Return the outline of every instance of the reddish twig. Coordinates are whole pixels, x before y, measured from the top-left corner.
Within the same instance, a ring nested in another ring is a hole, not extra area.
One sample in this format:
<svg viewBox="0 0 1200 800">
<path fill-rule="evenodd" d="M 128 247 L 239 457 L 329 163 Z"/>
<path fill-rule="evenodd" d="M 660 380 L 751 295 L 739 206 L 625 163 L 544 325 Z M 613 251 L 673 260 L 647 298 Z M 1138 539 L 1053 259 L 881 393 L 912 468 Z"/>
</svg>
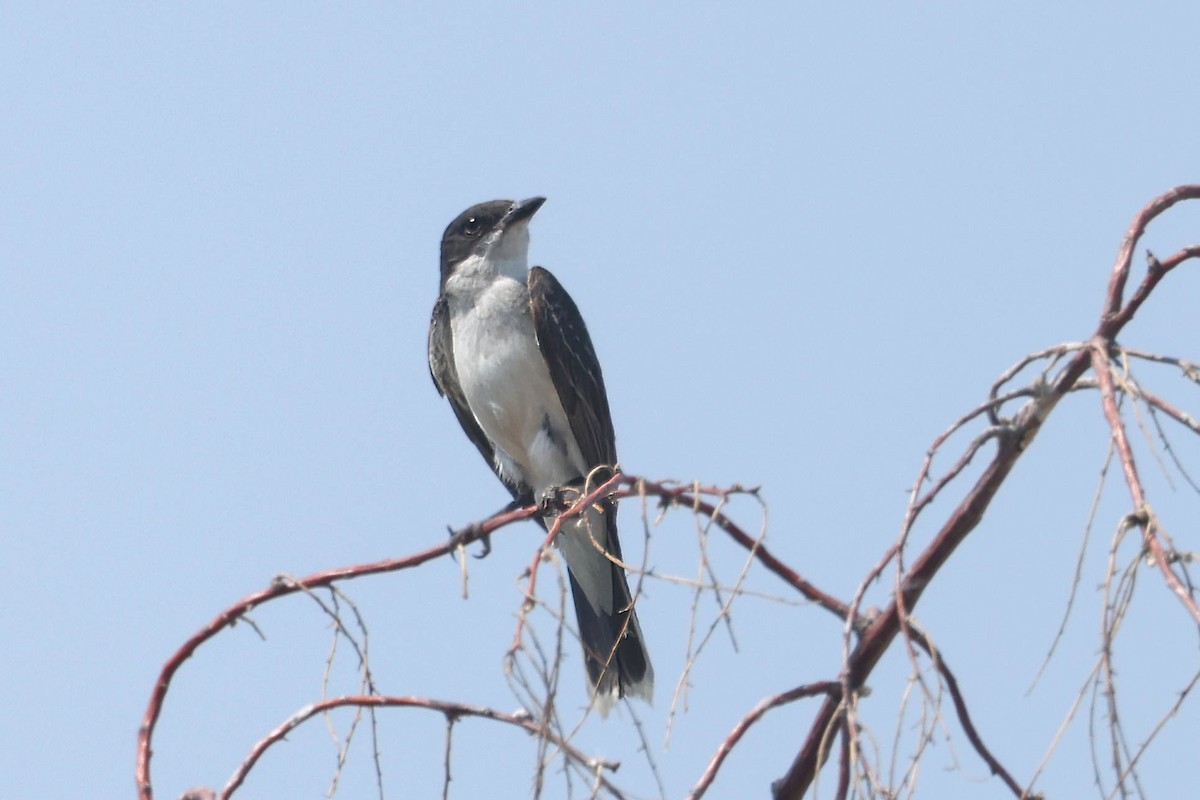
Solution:
<svg viewBox="0 0 1200 800">
<path fill-rule="evenodd" d="M 681 486 L 635 478 L 626 478 L 633 487 L 616 492 L 613 497 L 624 497 L 640 493 L 657 497 L 666 504 L 685 508 L 702 513 L 741 546 L 752 553 L 760 563 L 807 599 L 842 619 L 846 619 L 849 609 L 847 605 L 802 577 L 789 566 L 780 560 L 758 539 L 749 535 L 714 505 L 702 499 L 702 495 L 715 495 L 724 496 L 741 491 L 740 487 L 721 489 L 713 487 Z"/>
<path fill-rule="evenodd" d="M 564 509 L 557 512 L 542 542 L 535 553 L 526 573 L 529 577 L 527 587 L 523 590 L 526 609 L 531 608 L 536 598 L 536 583 L 539 564 L 547 551 L 553 544 L 559 533 L 564 522 L 585 512 L 589 506 L 610 495 L 615 487 L 625 480 L 621 472 L 616 472 L 607 480 L 588 493 L 577 498 Z M 510 655 L 519 650 L 526 616 L 522 613 L 518 618 L 513 640 L 509 650 Z M 539 509 L 536 505 L 525 510 Z"/>
<path fill-rule="evenodd" d="M 824 694 L 832 696 L 840 693 L 840 684 L 836 681 L 826 681 L 800 686 L 762 700 L 738 722 L 722 742 L 703 773 L 688 795 L 689 800 L 698 800 L 710 787 L 724 761 L 749 729 L 769 711 L 803 698 Z"/>
<path fill-rule="evenodd" d="M 1117 329 L 1121 328 L 1136 311 L 1148 290 L 1139 297 L 1135 293 L 1136 306 L 1133 299 L 1122 309 L 1125 285 L 1128 279 L 1134 251 L 1150 222 L 1177 203 L 1189 199 L 1200 199 L 1200 184 L 1178 186 L 1164 193 L 1147 204 L 1136 216 L 1120 245 L 1106 295 L 1102 319 L 1112 320 Z"/>
<path fill-rule="evenodd" d="M 860 687 L 902 628 L 901 614 L 911 612 L 934 575 L 980 521 L 1019 457 L 1024 453 L 1060 399 L 1068 393 L 1092 364 L 1092 351 L 1086 348 L 1075 352 L 1054 380 L 1047 383 L 1042 394 L 1029 400 L 995 436 L 996 450 L 984 471 L 898 585 L 892 602 L 866 629 L 844 667 L 848 685 Z M 1150 221 L 1181 200 L 1200 198 L 1200 185 L 1180 186 L 1153 200 L 1138 214 L 1122 242 L 1108 288 L 1103 313 L 1092 342 L 1112 342 L 1171 267 L 1200 254 L 1200 248 L 1188 248 L 1162 262 L 1152 260 L 1144 280 L 1127 303 L 1122 302 L 1134 248 Z M 784 776 L 774 784 L 776 798 L 800 798 L 812 783 L 825 757 L 823 742 L 825 734 L 838 712 L 841 698 L 828 697 L 820 709 L 801 748 Z"/>
<path fill-rule="evenodd" d="M 1144 490 L 1136 466 L 1132 450 L 1116 401 L 1116 389 L 1109 366 L 1106 347 L 1099 345 L 1092 350 L 1093 370 L 1099 379 L 1104 413 L 1109 425 L 1135 509 L 1136 521 L 1142 531 L 1145 545 L 1152 555 L 1163 576 L 1168 588 L 1178 597 L 1196 621 L 1200 624 L 1200 610 L 1191 594 L 1171 568 L 1172 561 L 1162 545 L 1153 516 L 1148 509 Z"/>
<path fill-rule="evenodd" d="M 153 732 L 162 710 L 162 706 L 174 675 L 200 646 L 226 628 L 231 626 L 258 605 L 291 594 L 329 585 L 337 581 L 409 569 L 450 553 L 456 548 L 483 538 L 504 525 L 533 516 L 535 509 L 519 509 L 496 515 L 482 523 L 472 526 L 441 544 L 407 557 L 324 571 L 296 580 L 278 579 L 269 587 L 249 595 L 221 612 L 185 642 L 164 665 L 157 680 L 138 732 L 135 780 L 141 800 L 152 800 L 153 792 L 150 771 Z"/>
<path fill-rule="evenodd" d="M 615 771 L 620 763 L 595 759 L 587 755 L 539 724 L 525 713 L 509 714 L 490 708 L 413 696 L 371 696 L 346 696 L 331 698 L 303 707 L 256 743 L 221 791 L 219 798 L 225 800 L 236 791 L 265 752 L 307 720 L 336 708 L 346 707 L 367 708 L 404 707 L 424 709 L 443 713 L 451 722 L 463 717 L 474 717 L 496 721 L 517 727 L 540 738 L 549 739 L 570 759 L 588 770 L 613 796 L 622 797 L 622 793 L 601 774 L 602 770 Z"/>
<path fill-rule="evenodd" d="M 152 800 L 153 792 L 150 774 L 153 734 L 174 675 L 199 647 L 225 629 L 234 625 L 258 605 L 299 592 L 307 592 L 340 581 L 414 568 L 480 539 L 509 524 L 538 516 L 542 509 L 534 505 L 499 513 L 481 522 L 470 525 L 443 543 L 406 557 L 323 571 L 297 579 L 279 577 L 268 587 L 245 597 L 223 611 L 189 638 L 162 667 L 138 733 L 135 778 L 141 800 Z M 583 513 L 589 505 L 607 497 L 617 499 L 644 492 L 658 496 L 666 503 L 692 507 L 711 515 L 714 522 L 747 548 L 753 550 L 758 558 L 808 596 L 814 598 L 825 597 L 827 607 L 836 607 L 837 601 L 808 584 L 759 545 L 755 551 L 755 541 L 724 515 L 716 512 L 713 506 L 678 487 L 645 481 L 618 473 L 559 513 L 531 566 L 531 580 L 527 596 L 531 596 L 538 563 L 544 550 L 553 540 L 553 532 L 562 520 Z M 724 496 L 741 490 L 695 487 L 695 491 Z M 374 697 L 363 706 L 387 705 Z M 320 711 L 333 699 L 313 707 Z"/>
<path fill-rule="evenodd" d="M 984 744 L 970 716 L 968 708 L 954 675 L 940 653 L 921 631 L 909 628 L 909 637 L 927 653 L 944 681 L 956 710 L 960 726 L 978 755 L 987 765 L 989 769 L 1003 781 L 1018 798 L 1024 797 L 1023 789 Z"/>
</svg>

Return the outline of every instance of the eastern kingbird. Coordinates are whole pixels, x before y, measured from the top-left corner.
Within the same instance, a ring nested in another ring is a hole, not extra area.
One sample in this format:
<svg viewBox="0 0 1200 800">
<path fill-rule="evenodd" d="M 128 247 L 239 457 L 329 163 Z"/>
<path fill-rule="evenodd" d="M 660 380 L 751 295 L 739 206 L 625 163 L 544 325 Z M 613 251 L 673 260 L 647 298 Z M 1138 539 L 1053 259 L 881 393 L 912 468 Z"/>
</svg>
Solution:
<svg viewBox="0 0 1200 800">
<path fill-rule="evenodd" d="M 434 306 L 428 341 L 430 371 L 438 391 L 448 399 L 463 429 L 520 506 L 541 501 L 561 487 L 580 484 L 599 466 L 611 471 L 617 464 L 614 433 L 601 369 L 583 320 L 572 298 L 548 270 L 528 266 L 529 221 L 546 199 L 537 197 L 517 202 L 501 200 L 474 205 L 455 218 L 445 230 L 441 244 L 440 294 Z M 588 677 L 597 709 L 605 715 L 618 699 L 627 695 L 652 700 L 653 674 L 621 560 L 614 503 L 607 500 L 565 523 L 555 542 L 566 560 Z"/>
</svg>

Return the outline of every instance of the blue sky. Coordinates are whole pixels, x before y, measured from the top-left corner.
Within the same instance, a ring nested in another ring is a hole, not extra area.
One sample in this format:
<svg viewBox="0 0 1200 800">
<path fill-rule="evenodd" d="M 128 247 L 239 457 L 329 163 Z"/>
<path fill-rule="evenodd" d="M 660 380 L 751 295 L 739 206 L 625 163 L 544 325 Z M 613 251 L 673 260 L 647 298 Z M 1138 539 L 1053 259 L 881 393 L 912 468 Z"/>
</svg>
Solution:
<svg viewBox="0 0 1200 800">
<path fill-rule="evenodd" d="M 437 242 L 446 223 L 469 204 L 498 197 L 548 196 L 532 227 L 532 261 L 551 268 L 580 304 L 603 363 L 624 467 L 648 477 L 763 486 L 773 549 L 814 582 L 846 598 L 896 533 L 925 448 L 951 420 L 983 399 L 993 378 L 1028 351 L 1092 333 L 1116 246 L 1138 207 L 1172 185 L 1200 179 L 1198 6 L 1183 2 L 810 7 L 781 3 L 721 8 L 672 3 L 637 9 L 443 3 L 419 7 L 6 5 L 0 41 L 0 559 L 9 569 L 0 674 L 10 699 L 0 729 L 0 793 L 7 797 L 119 796 L 131 791 L 135 734 L 161 662 L 219 610 L 273 578 L 420 551 L 507 499 L 434 390 L 425 365 L 425 330 L 437 287 Z M 1129 498 L 1110 478 L 1065 639 L 1037 690 L 1025 695 L 1060 621 L 1108 439 L 1095 396 L 1068 399 L 1013 474 L 987 521 L 949 563 L 917 612 L 956 670 L 986 741 L 1019 779 L 1031 776 L 1094 661 L 1106 547 Z M 764 695 L 837 675 L 839 628 L 823 611 L 746 598 L 734 611 L 739 653 L 720 635 L 692 674 L 689 706 L 662 750 L 671 689 L 682 668 L 690 592 L 661 582 L 639 609 L 661 687 L 654 709 L 639 707 L 667 797 L 682 796 L 736 719 Z M 500 667 L 519 603 L 515 582 L 541 537 L 530 524 L 503 532 L 490 559 L 472 562 L 468 602 L 452 561 L 344 586 L 366 614 L 380 689 L 515 709 Z M 255 614 L 266 641 L 241 625 L 207 646 L 181 670 L 157 733 L 154 775 L 159 798 L 224 782 L 254 741 L 317 695 L 331 632 L 311 602 L 293 598 Z M 1129 738 L 1139 743 L 1196 668 L 1195 629 L 1146 568 L 1119 646 Z M 525 736 L 477 722 L 456 727 L 455 796 L 524 796 L 535 751 Z M 382 714 L 383 769 L 392 796 L 440 793 L 442 722 L 428 713 Z M 714 796 L 761 795 L 787 766 L 812 711 L 803 703 L 772 714 L 725 766 Z M 1122 338 L 1124 343 L 1198 359 L 1200 279 L 1194 267 L 1171 277 Z M 266 756 L 242 797 L 319 796 L 333 771 L 334 752 L 319 722 Z M 1006 797 L 953 725 L 927 756 L 918 797 Z M 1200 725 L 1187 704 L 1143 764 L 1148 794 L 1183 797 Z M 626 713 L 586 723 L 579 744 L 624 763 L 617 781 L 638 796 L 657 796 Z M 1088 796 L 1087 702 L 1037 787 L 1055 796 Z M 1167 528 L 1193 551 L 1196 498 L 1179 479 L 1173 492 L 1143 446 L 1141 466 Z M 660 572 L 695 573 L 695 526 L 679 513 L 655 528 L 650 560 Z M 862 710 L 886 751 L 908 666 L 892 656 Z M 1152 229 L 1146 244 L 1162 255 L 1200 240 L 1200 209 L 1182 207 Z M 365 736 L 353 751 L 340 796 L 369 797 L 374 773 Z M 1168 372 L 1145 371 L 1147 380 L 1195 416 L 1196 393 Z M 560 702 L 572 709 L 583 701 L 582 668 L 570 650 Z M 640 546 L 637 508 L 622 510 L 627 552 Z M 1200 446 L 1176 433 L 1177 454 L 1196 471 Z M 737 551 L 717 545 L 725 576 L 737 575 Z M 787 594 L 768 574 L 753 574 L 754 588 Z M 741 502 L 733 510 L 755 529 L 757 508 Z"/>
</svg>

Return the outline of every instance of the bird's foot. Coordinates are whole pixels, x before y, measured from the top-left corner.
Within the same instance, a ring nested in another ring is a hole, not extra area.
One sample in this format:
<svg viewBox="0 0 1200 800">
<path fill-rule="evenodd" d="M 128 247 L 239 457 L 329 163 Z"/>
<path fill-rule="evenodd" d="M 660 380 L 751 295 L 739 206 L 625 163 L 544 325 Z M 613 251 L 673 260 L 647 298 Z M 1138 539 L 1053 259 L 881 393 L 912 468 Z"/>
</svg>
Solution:
<svg viewBox="0 0 1200 800">
<path fill-rule="evenodd" d="M 452 554 L 457 551 L 464 541 L 478 541 L 482 544 L 480 552 L 472 557 L 479 559 L 484 558 L 491 553 L 490 534 L 480 532 L 480 526 L 476 522 L 457 530 L 448 526 L 447 530 L 451 538 L 457 540 L 452 543 Z"/>
</svg>

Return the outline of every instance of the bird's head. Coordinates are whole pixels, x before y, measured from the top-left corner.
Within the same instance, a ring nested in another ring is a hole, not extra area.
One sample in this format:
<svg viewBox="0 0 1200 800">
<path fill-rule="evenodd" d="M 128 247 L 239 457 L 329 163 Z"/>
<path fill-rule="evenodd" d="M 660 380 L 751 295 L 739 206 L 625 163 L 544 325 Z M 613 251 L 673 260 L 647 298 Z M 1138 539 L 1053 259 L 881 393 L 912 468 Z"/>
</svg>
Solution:
<svg viewBox="0 0 1200 800">
<path fill-rule="evenodd" d="M 456 217 L 445 230 L 441 245 L 441 277 L 443 285 L 450 275 L 464 262 L 473 257 L 482 259 L 497 271 L 523 280 L 528 267 L 529 221 L 546 200 L 542 197 L 535 197 L 520 201 L 496 200 L 474 205 Z"/>
</svg>

